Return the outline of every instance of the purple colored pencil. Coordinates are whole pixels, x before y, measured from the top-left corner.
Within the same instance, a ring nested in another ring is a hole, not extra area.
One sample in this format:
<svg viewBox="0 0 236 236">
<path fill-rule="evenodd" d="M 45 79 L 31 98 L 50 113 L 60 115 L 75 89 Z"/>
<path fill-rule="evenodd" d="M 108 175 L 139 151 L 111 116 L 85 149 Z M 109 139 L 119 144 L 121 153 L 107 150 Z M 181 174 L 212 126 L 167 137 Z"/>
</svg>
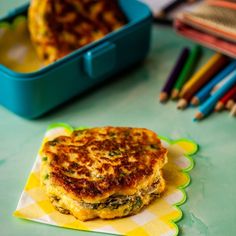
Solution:
<svg viewBox="0 0 236 236">
<path fill-rule="evenodd" d="M 175 65 L 172 70 L 160 94 L 160 102 L 164 102 L 168 99 L 174 85 L 183 67 L 184 66 L 187 59 L 189 55 L 190 50 L 186 47 L 184 48 L 183 48 L 177 60 Z"/>
</svg>

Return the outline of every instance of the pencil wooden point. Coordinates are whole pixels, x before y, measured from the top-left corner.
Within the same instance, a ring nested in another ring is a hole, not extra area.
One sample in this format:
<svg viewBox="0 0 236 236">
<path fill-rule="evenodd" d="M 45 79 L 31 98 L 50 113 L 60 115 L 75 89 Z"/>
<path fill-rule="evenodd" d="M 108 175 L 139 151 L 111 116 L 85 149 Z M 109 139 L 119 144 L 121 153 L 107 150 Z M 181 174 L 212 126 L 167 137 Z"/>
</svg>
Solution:
<svg viewBox="0 0 236 236">
<path fill-rule="evenodd" d="M 214 111 L 218 112 L 222 110 L 224 107 L 224 102 L 223 104 L 220 100 L 216 105 L 214 109 Z"/>
<path fill-rule="evenodd" d="M 195 116 L 193 120 L 196 121 L 203 119 L 204 115 L 200 112 L 197 112 L 195 115 Z"/>
<path fill-rule="evenodd" d="M 162 11 L 160 11 L 157 13 L 155 15 L 156 18 L 164 18 L 166 16 L 165 12 L 161 10 Z"/>
<path fill-rule="evenodd" d="M 165 92 L 161 92 L 159 97 L 159 101 L 162 103 L 166 102 L 168 99 L 168 94 Z"/>
<path fill-rule="evenodd" d="M 199 105 L 199 99 L 197 97 L 193 97 L 191 101 L 191 105 L 195 106 Z"/>
<path fill-rule="evenodd" d="M 171 95 L 171 99 L 175 100 L 176 99 L 178 98 L 179 94 L 179 90 L 175 89 L 173 89 Z"/>
<path fill-rule="evenodd" d="M 183 99 L 180 99 L 177 104 L 177 109 L 185 109 L 186 108 L 188 104 L 187 100 Z"/>
<path fill-rule="evenodd" d="M 232 110 L 231 108 L 230 115 L 232 116 L 236 116 L 236 105 L 233 105 Z"/>
<path fill-rule="evenodd" d="M 234 101 L 233 100 L 229 100 L 226 104 L 226 108 L 229 110 L 233 108 L 232 107 L 234 106 Z"/>
</svg>

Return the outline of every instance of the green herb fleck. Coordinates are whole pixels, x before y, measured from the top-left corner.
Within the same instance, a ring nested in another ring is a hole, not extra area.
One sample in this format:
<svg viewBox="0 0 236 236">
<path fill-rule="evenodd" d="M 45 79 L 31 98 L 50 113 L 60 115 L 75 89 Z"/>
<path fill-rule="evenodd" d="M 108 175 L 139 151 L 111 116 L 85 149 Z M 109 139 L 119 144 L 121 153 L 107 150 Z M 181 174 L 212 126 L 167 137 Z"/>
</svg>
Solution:
<svg viewBox="0 0 236 236">
<path fill-rule="evenodd" d="M 47 161 L 47 156 L 46 156 L 42 158 L 42 161 Z"/>
<path fill-rule="evenodd" d="M 65 171 L 71 174 L 74 174 L 75 172 L 75 171 L 71 169 L 68 169 Z"/>
<path fill-rule="evenodd" d="M 125 173 L 120 173 L 119 177 L 120 176 L 121 177 L 125 177 L 126 176 Z"/>
<path fill-rule="evenodd" d="M 121 151 L 119 150 L 114 150 L 109 152 L 109 156 L 116 156 L 121 154 Z"/>
<path fill-rule="evenodd" d="M 99 179 L 104 179 L 105 177 L 101 175 L 95 176 Z"/>
<path fill-rule="evenodd" d="M 124 132 L 124 136 L 126 137 L 130 136 L 130 130 L 129 132 L 128 130 Z"/>
<path fill-rule="evenodd" d="M 130 208 L 126 208 L 125 210 L 124 208 L 123 214 L 126 215 L 130 212 Z"/>
<path fill-rule="evenodd" d="M 44 178 L 44 180 L 47 180 L 49 178 L 49 174 L 46 174 Z"/>
<path fill-rule="evenodd" d="M 82 135 L 85 131 L 85 129 L 81 130 L 76 130 L 76 135 L 78 136 Z"/>
<path fill-rule="evenodd" d="M 52 141 L 49 142 L 51 146 L 54 146 L 59 142 L 56 140 Z"/>
<path fill-rule="evenodd" d="M 149 146 L 153 149 L 159 149 L 158 145 L 154 144 L 152 144 Z"/>
<path fill-rule="evenodd" d="M 115 137 L 116 133 L 114 132 L 109 132 L 109 136 L 111 137 Z"/>
<path fill-rule="evenodd" d="M 75 169 L 79 167 L 79 164 L 75 162 L 72 162 L 70 165 L 71 168 Z"/>
<path fill-rule="evenodd" d="M 98 209 L 98 208 L 100 204 L 101 203 L 95 203 L 93 204 L 92 205 L 92 209 Z"/>
<path fill-rule="evenodd" d="M 135 208 L 136 209 L 140 208 L 142 205 L 142 201 L 141 197 L 137 196 L 139 197 L 136 197 L 135 202 L 133 206 L 133 210 Z"/>
<path fill-rule="evenodd" d="M 116 202 L 112 202 L 111 204 L 110 202 L 109 208 L 114 209 L 118 209 L 119 208 L 121 204 L 120 204 Z"/>
</svg>

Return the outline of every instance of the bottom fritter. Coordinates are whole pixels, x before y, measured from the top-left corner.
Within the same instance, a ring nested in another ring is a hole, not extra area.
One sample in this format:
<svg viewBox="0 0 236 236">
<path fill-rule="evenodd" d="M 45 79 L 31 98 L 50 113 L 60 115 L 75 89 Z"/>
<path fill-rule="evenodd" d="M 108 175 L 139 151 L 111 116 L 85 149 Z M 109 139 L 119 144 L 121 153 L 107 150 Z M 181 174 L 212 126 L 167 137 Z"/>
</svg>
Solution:
<svg viewBox="0 0 236 236">
<path fill-rule="evenodd" d="M 45 189 L 53 205 L 61 212 L 65 214 L 70 214 L 83 221 L 96 218 L 109 219 L 121 217 L 136 214 L 146 205 L 147 205 L 164 191 L 165 185 L 161 170 L 167 161 L 167 151 L 162 145 L 160 140 L 154 132 L 143 128 L 115 127 L 100 127 L 73 131 L 69 136 L 59 136 L 52 140 L 45 142 L 41 154 L 41 182 Z"/>
<path fill-rule="evenodd" d="M 105 201 L 97 203 L 88 203 L 83 201 L 79 202 L 61 193 L 58 188 L 51 187 L 44 181 L 47 187 L 47 191 L 49 198 L 51 202 L 57 210 L 64 214 L 70 214 L 74 215 L 78 219 L 83 221 L 93 219 L 98 217 L 104 219 L 109 219 L 122 217 L 136 214 L 146 205 L 148 205 L 151 201 L 160 196 L 160 194 L 164 191 L 165 187 L 165 182 L 162 175 L 162 173 L 160 170 L 160 175 L 158 179 L 151 184 L 148 188 L 139 190 L 136 194 L 132 195 L 113 195 L 106 199 Z"/>
</svg>

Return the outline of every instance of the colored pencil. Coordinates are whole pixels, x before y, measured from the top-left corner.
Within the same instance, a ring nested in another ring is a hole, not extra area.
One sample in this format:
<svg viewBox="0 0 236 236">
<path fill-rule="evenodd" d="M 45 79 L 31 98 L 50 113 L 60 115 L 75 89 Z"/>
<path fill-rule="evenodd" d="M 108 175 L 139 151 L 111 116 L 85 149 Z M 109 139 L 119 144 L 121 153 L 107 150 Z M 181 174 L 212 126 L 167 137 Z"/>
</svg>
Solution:
<svg viewBox="0 0 236 236">
<path fill-rule="evenodd" d="M 191 76 L 200 56 L 201 52 L 201 47 L 198 45 L 196 45 L 190 52 L 190 54 L 175 84 L 170 98 L 175 99 L 178 97 L 180 91 L 184 84 Z"/>
<path fill-rule="evenodd" d="M 196 114 L 194 118 L 195 121 L 200 120 L 209 114 L 213 110 L 215 105 L 220 98 L 229 90 L 231 89 L 231 87 L 236 85 L 236 70 L 235 70 L 228 75 L 230 78 L 227 82 L 210 97 L 199 107 L 199 111 Z"/>
<path fill-rule="evenodd" d="M 155 17 L 162 18 L 166 17 L 166 15 L 176 8 L 181 4 L 187 1 L 185 0 L 174 0 L 172 1 L 161 9 L 155 16 Z"/>
<path fill-rule="evenodd" d="M 230 110 L 232 108 L 236 101 L 236 94 L 235 94 L 227 101 L 226 105 L 226 109 Z"/>
<path fill-rule="evenodd" d="M 171 91 L 174 85 L 174 84 L 178 77 L 183 67 L 184 66 L 189 54 L 189 49 L 185 47 L 181 52 L 175 64 L 175 65 L 172 70 L 160 94 L 160 102 L 165 102 L 169 97 Z"/>
<path fill-rule="evenodd" d="M 180 109 L 185 109 L 192 98 L 196 93 L 200 89 L 221 69 L 228 63 L 229 59 L 229 58 L 221 54 L 217 53 L 213 55 L 205 65 L 201 67 L 199 71 L 195 73 L 191 79 L 185 84 L 182 91 L 181 92 L 180 96 L 182 97 L 178 103 L 177 104 L 177 108 Z"/>
<path fill-rule="evenodd" d="M 219 53 L 215 53 L 207 62 L 207 63 L 202 66 L 190 79 L 184 86 L 182 90 L 181 91 L 180 96 L 182 96 L 194 85 L 200 80 L 200 81 L 207 80 L 205 79 L 206 77 L 209 81 L 211 78 L 210 74 L 211 75 L 217 72 L 222 68 L 226 65 L 225 64 L 229 61 L 229 58 Z M 220 69 L 216 66 L 221 66 Z"/>
<path fill-rule="evenodd" d="M 210 93 L 214 86 L 224 79 L 227 75 L 235 69 L 236 69 L 236 60 L 235 60 L 232 62 L 225 68 L 212 79 L 201 89 L 197 92 L 195 96 L 192 98 L 191 103 L 194 106 L 196 106 L 205 101 L 210 95 Z"/>
<path fill-rule="evenodd" d="M 235 103 L 230 112 L 231 117 L 232 116 L 236 116 L 236 105 Z"/>
<path fill-rule="evenodd" d="M 229 78 L 227 77 L 225 78 L 213 87 L 212 92 L 211 90 L 211 95 L 215 93 L 213 92 L 215 92 L 227 82 Z"/>
<path fill-rule="evenodd" d="M 215 107 L 215 111 L 221 111 L 224 107 L 228 100 L 230 100 L 236 93 L 236 85 L 230 89 L 217 103 Z"/>
</svg>

